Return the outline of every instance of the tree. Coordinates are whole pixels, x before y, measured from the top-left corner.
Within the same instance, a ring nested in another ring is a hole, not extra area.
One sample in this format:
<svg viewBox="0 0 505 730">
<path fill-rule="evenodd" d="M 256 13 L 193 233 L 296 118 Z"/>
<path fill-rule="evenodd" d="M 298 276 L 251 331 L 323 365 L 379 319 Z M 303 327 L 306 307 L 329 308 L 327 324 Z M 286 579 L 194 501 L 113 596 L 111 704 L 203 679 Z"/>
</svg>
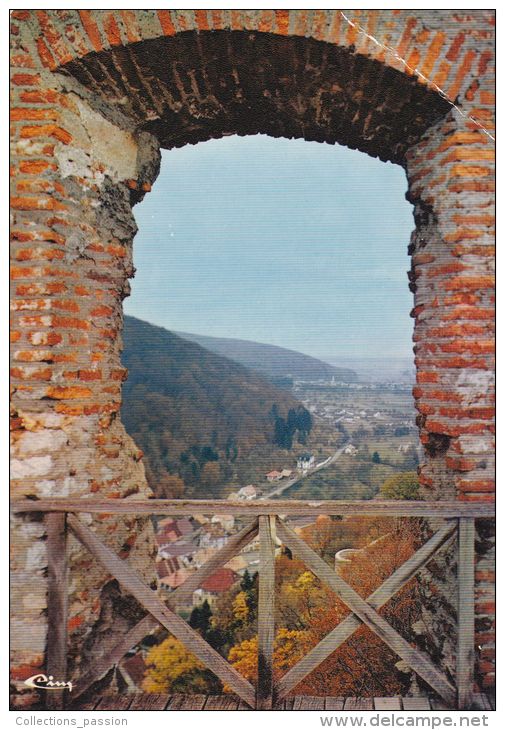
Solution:
<svg viewBox="0 0 505 730">
<path fill-rule="evenodd" d="M 244 591 L 240 591 L 236 596 L 233 602 L 233 613 L 236 620 L 242 623 L 246 623 L 248 619 L 249 615 L 249 609 L 247 601 L 247 595 Z"/>
<path fill-rule="evenodd" d="M 246 568 L 242 577 L 240 585 L 243 591 L 248 592 L 253 589 L 255 585 L 255 581 L 253 576 L 249 572 Z"/>
<path fill-rule="evenodd" d="M 277 679 L 307 653 L 308 647 L 308 635 L 306 631 L 289 630 L 281 627 L 275 634 L 273 663 L 274 675 Z M 241 642 L 230 649 L 228 660 L 236 670 L 251 682 L 256 682 L 258 669 L 258 639 L 257 635 L 252 638 Z M 226 685 L 224 691 L 230 691 Z"/>
<path fill-rule="evenodd" d="M 211 625 L 212 612 L 207 600 L 205 600 L 202 605 L 194 608 L 191 613 L 189 621 L 189 625 L 193 628 L 199 631 L 204 638 L 206 638 Z"/>
<path fill-rule="evenodd" d="M 219 457 L 218 453 L 210 446 L 203 446 L 200 451 L 200 462 L 209 461 L 218 461 Z"/>
<path fill-rule="evenodd" d="M 410 682 L 410 675 L 397 670 L 398 657 L 369 629 L 362 626 L 297 687 L 298 693 L 321 695 L 373 696 L 378 693 L 385 697 L 404 693 Z M 339 572 L 344 580 L 348 583 L 363 597 L 367 597 L 419 548 L 420 525 L 418 520 L 396 519 L 373 520 L 381 535 L 364 549 L 353 553 L 349 563 L 343 563 Z M 418 581 L 412 581 L 392 598 L 381 612 L 391 625 L 410 642 L 414 637 L 411 627 L 421 616 Z M 339 599 L 326 606 L 325 610 L 316 612 L 310 622 L 309 631 L 312 647 L 348 614 L 348 610 Z"/>
<path fill-rule="evenodd" d="M 376 451 L 374 451 L 372 457 L 372 462 L 376 464 L 380 464 L 381 462 L 381 458 L 378 452 Z"/>
<path fill-rule="evenodd" d="M 292 446 L 292 433 L 286 421 L 283 417 L 278 417 L 275 419 L 274 432 L 274 443 L 281 447 L 289 450 Z"/>
<path fill-rule="evenodd" d="M 396 474 L 386 479 L 380 489 L 380 496 L 385 499 L 392 500 L 414 500 L 419 499 L 419 480 L 416 472 L 411 471 Z"/>
<path fill-rule="evenodd" d="M 362 426 L 360 426 L 353 432 L 353 436 L 354 440 L 358 442 L 369 435 L 369 431 L 367 430 Z"/>
<path fill-rule="evenodd" d="M 214 461 L 207 461 L 201 471 L 200 477 L 202 485 L 211 487 L 215 486 L 219 483 L 220 479 L 220 468 L 218 462 Z"/>
<path fill-rule="evenodd" d="M 239 644 L 232 646 L 228 655 L 228 660 L 231 664 L 242 676 L 250 681 L 256 681 L 258 665 L 258 639 L 256 635 L 252 638 L 243 640 Z M 225 691 L 230 690 L 225 684 Z"/>
<path fill-rule="evenodd" d="M 184 495 L 185 487 L 184 481 L 179 476 L 165 473 L 155 480 L 155 491 L 156 495 L 166 499 L 179 499 Z"/>
<path fill-rule="evenodd" d="M 169 637 L 148 651 L 146 658 L 147 668 L 142 686 L 145 691 L 151 693 L 215 693 L 220 691 L 222 685 L 212 672 L 206 669 L 200 661 L 173 636 Z"/>
<path fill-rule="evenodd" d="M 302 406 L 295 409 L 289 409 L 288 414 L 286 419 L 279 415 L 278 409 L 273 407 L 270 414 L 274 421 L 274 443 L 281 447 L 289 450 L 292 446 L 294 436 L 298 431 L 298 441 L 303 444 L 306 443 L 309 434 L 312 428 L 312 416 L 308 410 Z"/>
<path fill-rule="evenodd" d="M 256 572 L 251 576 L 247 569 L 246 570 L 242 578 L 240 585 L 241 590 L 245 593 L 246 603 L 248 610 L 248 620 L 250 624 L 255 621 L 257 613 L 258 587 L 258 573 Z"/>
</svg>

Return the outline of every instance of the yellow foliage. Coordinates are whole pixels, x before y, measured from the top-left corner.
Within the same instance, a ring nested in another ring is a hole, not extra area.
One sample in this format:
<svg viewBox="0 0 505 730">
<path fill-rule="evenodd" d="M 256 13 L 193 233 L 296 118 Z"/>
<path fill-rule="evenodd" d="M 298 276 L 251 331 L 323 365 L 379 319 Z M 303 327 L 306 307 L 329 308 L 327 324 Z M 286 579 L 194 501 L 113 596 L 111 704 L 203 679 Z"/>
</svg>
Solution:
<svg viewBox="0 0 505 730">
<path fill-rule="evenodd" d="M 280 628 L 277 632 L 275 640 L 274 653 L 274 669 L 284 672 L 292 666 L 307 653 L 309 646 L 309 636 L 307 632 L 298 630 L 291 630 L 284 628 Z"/>
<path fill-rule="evenodd" d="M 231 648 L 228 656 L 228 660 L 242 676 L 250 681 L 255 681 L 257 676 L 258 662 L 258 638 L 256 636 L 251 639 L 245 640 L 236 645 Z M 227 692 L 232 691 L 226 684 L 223 689 Z"/>
<path fill-rule="evenodd" d="M 247 604 L 247 598 L 246 593 L 242 591 L 238 593 L 233 602 L 233 614 L 236 620 L 243 622 L 245 622 L 249 615 L 249 608 Z"/>
<path fill-rule="evenodd" d="M 274 672 L 278 676 L 292 666 L 307 652 L 309 638 L 307 632 L 280 628 L 276 634 L 274 648 Z M 245 640 L 231 648 L 227 659 L 242 676 L 252 682 L 256 682 L 258 667 L 258 639 L 256 635 L 251 639 Z M 230 691 L 230 688 L 225 686 L 225 691 Z"/>
<path fill-rule="evenodd" d="M 150 649 L 146 658 L 147 671 L 143 684 L 143 689 L 147 692 L 155 693 L 169 692 L 174 682 L 181 679 L 184 675 L 205 669 L 201 662 L 174 637 L 170 636 L 164 641 Z"/>
<path fill-rule="evenodd" d="M 297 578 L 295 584 L 295 588 L 300 591 L 306 592 L 310 591 L 314 589 L 316 585 L 316 580 L 314 575 L 310 571 L 306 571 Z"/>
</svg>

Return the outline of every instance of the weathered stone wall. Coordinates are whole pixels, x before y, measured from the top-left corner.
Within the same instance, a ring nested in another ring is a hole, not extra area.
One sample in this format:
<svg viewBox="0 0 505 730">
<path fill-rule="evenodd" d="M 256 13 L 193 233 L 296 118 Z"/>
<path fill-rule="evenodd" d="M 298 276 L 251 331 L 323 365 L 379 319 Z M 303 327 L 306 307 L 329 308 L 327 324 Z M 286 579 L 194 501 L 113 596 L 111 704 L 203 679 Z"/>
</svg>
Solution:
<svg viewBox="0 0 505 730">
<path fill-rule="evenodd" d="M 12 377 L 13 497 L 70 495 L 127 498 L 148 494 L 140 454 L 124 430 L 118 415 L 124 371 L 120 364 L 122 305 L 132 274 L 131 247 L 136 228 L 130 207 L 148 191 L 159 170 L 159 146 L 176 146 L 233 133 L 260 133 L 341 143 L 405 166 L 417 224 L 411 242 L 417 376 L 415 395 L 426 458 L 421 480 L 430 497 L 486 501 L 494 499 L 492 374 L 493 326 L 493 176 L 493 14 L 489 11 L 345 11 L 351 26 L 339 11 L 130 11 L 18 11 L 11 13 L 12 51 Z M 13 527 L 13 679 L 22 690 L 22 680 L 44 664 L 45 556 L 43 526 L 34 519 L 16 518 Z M 115 588 L 84 552 L 74 546 L 70 600 L 70 627 L 75 654 L 73 671 L 123 630 L 129 618 L 123 604 L 121 621 L 110 609 Z M 476 576 L 479 667 L 485 686 L 494 683 L 493 568 L 489 535 L 482 532 Z M 94 521 L 113 546 L 152 581 L 150 529 L 147 522 L 105 519 Z M 31 695 L 23 695 L 16 702 L 31 702 Z"/>
<path fill-rule="evenodd" d="M 136 229 L 130 202 L 149 188 L 159 169 L 159 143 L 147 133 L 139 131 L 104 103 L 92 107 L 85 89 L 41 69 L 39 73 L 18 72 L 13 79 L 13 118 L 16 130 L 13 136 L 12 275 L 12 497 L 81 496 L 131 497 L 149 495 L 140 452 L 118 419 L 121 383 L 126 374 L 120 363 L 123 298 L 128 294 L 128 278 L 133 275 L 132 242 Z M 12 615 L 13 680 L 23 693 L 17 700 L 19 705 L 34 699 L 21 682 L 45 665 L 46 560 L 43 523 L 26 517 L 13 520 Z M 92 655 L 96 658 L 136 616 L 125 614 L 124 603 L 109 600 L 115 586 L 88 553 L 71 541 L 70 630 L 72 635 L 71 670 L 73 677 Z M 152 583 L 152 535 L 149 521 L 104 518 L 94 522 L 112 546 Z"/>
<path fill-rule="evenodd" d="M 492 140 L 479 129 L 472 130 L 457 111 L 453 111 L 408 152 L 409 198 L 415 207 L 416 229 L 411 238 L 412 269 L 410 275 L 415 306 L 412 314 L 415 318 L 414 348 L 417 373 L 416 396 L 420 434 L 427 456 L 420 478 L 427 498 L 452 498 L 455 494 L 463 501 L 493 501 L 495 485 L 494 394 L 494 150 Z M 485 688 L 494 684 L 494 666 L 490 660 L 494 655 L 494 540 L 487 524 L 478 522 L 476 616 L 477 671 Z M 440 638 L 440 654 L 450 654 L 447 640 L 450 624 L 455 635 L 455 611 L 440 611 L 441 606 L 456 602 L 454 570 L 441 570 L 438 578 L 439 596 L 432 604 L 432 623 Z M 472 116 L 477 113 L 489 123 L 486 109 L 475 103 L 475 96 L 472 92 L 463 103 Z M 481 77 L 481 98 L 488 103 L 493 101 L 492 92 Z"/>
</svg>

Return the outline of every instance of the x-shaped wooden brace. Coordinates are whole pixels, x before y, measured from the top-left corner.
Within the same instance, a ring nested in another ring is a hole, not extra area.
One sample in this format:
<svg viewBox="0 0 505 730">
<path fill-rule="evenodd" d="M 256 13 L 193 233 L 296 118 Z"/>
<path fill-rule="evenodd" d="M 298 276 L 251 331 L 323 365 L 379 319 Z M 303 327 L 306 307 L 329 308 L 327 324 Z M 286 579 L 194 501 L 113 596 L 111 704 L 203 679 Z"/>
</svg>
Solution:
<svg viewBox="0 0 505 730">
<path fill-rule="evenodd" d="M 149 613 L 110 651 L 96 663 L 93 669 L 84 676 L 74 690 L 73 700 L 82 695 L 93 683 L 99 679 L 159 623 L 178 639 L 239 696 L 248 704 L 254 708 L 256 697 L 255 689 L 250 683 L 178 615 L 167 607 L 127 563 L 122 560 L 73 514 L 69 514 L 67 518 L 68 525 L 75 536 L 94 556 L 108 572 L 112 574 L 125 589 L 132 594 Z M 171 601 L 191 596 L 194 590 L 220 567 L 225 564 L 258 534 L 258 520 L 256 519 L 230 539 L 226 546 L 212 557 L 171 594 Z"/>
<path fill-rule="evenodd" d="M 277 526 L 277 534 L 285 545 L 304 562 L 307 567 L 323 582 L 330 587 L 354 614 L 347 617 L 282 678 L 277 687 L 277 696 L 281 698 L 287 695 L 299 682 L 319 665 L 363 624 L 367 626 L 376 634 L 445 700 L 452 705 L 456 699 L 456 689 L 442 672 L 432 664 L 425 654 L 414 648 L 394 630 L 391 626 L 376 610 L 382 606 L 424 566 L 455 532 L 457 527 L 453 521 L 449 521 L 424 545 L 375 591 L 369 597 L 366 601 L 352 588 L 294 532 L 278 519 Z"/>
<path fill-rule="evenodd" d="M 312 549 L 281 521 L 277 520 L 277 534 L 291 551 L 303 560 L 309 569 L 335 592 L 354 614 L 347 617 L 282 678 L 275 689 L 278 699 L 285 696 L 363 624 L 367 625 L 376 634 L 449 703 L 453 703 L 456 697 L 456 690 L 442 672 L 435 667 L 424 654 L 410 646 L 375 610 L 382 606 L 416 574 L 456 532 L 455 521 L 449 521 L 424 545 L 376 590 L 365 601 L 322 560 Z M 73 533 L 97 559 L 147 610 L 148 614 L 83 677 L 75 689 L 74 698 L 79 697 L 155 627 L 160 623 L 185 645 L 224 682 L 226 682 L 248 705 L 255 706 L 255 688 L 246 680 L 195 631 L 182 619 L 162 602 L 126 562 L 122 560 L 74 515 L 68 514 L 68 524 Z M 229 540 L 227 544 L 185 581 L 170 597 L 170 602 L 188 598 L 204 580 L 225 564 L 258 534 L 258 519 L 255 519 Z M 273 649 L 273 638 L 267 636 L 267 644 Z M 273 590 L 273 578 L 267 580 Z M 267 540 L 262 534 L 262 543 Z M 266 534 L 266 523 L 262 525 Z"/>
</svg>

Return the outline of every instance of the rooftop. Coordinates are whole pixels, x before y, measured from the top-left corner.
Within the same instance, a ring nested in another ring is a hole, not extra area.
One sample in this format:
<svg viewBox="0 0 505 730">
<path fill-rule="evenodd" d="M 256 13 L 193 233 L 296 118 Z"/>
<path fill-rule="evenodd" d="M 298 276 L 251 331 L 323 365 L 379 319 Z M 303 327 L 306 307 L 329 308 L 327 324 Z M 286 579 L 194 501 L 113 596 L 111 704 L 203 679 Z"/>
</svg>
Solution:
<svg viewBox="0 0 505 730">
<path fill-rule="evenodd" d="M 222 568 L 218 570 L 211 576 L 201 583 L 201 588 L 205 591 L 216 593 L 227 591 L 234 584 L 238 577 L 234 571 L 228 568 Z"/>
</svg>

